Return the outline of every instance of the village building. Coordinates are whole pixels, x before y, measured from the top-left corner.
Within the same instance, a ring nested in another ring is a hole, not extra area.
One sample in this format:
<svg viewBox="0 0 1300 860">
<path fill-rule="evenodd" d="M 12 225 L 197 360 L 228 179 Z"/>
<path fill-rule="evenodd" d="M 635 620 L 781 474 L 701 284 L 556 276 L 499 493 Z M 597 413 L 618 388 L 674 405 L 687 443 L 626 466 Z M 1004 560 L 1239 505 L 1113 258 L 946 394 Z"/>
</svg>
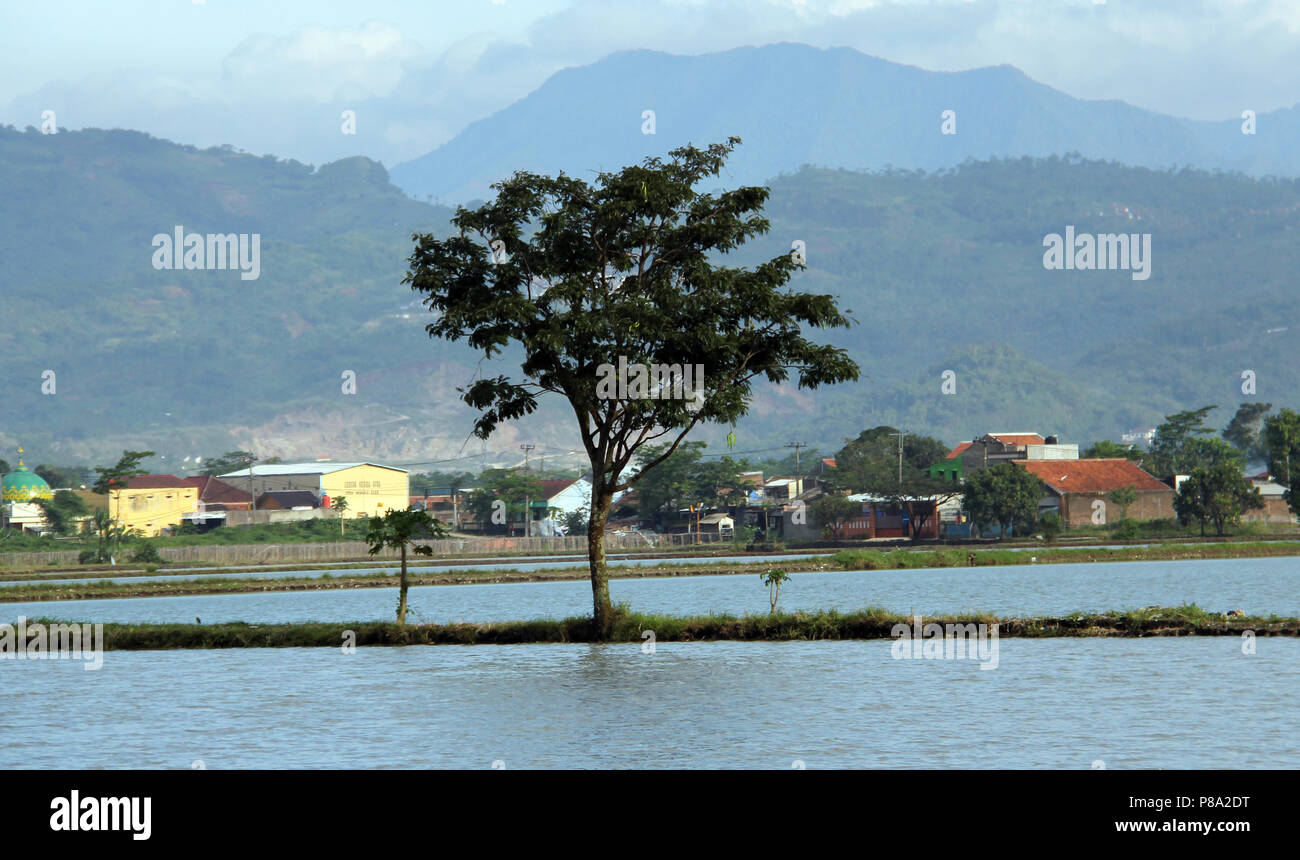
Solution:
<svg viewBox="0 0 1300 860">
<path fill-rule="evenodd" d="M 329 509 L 340 496 L 347 499 L 346 517 L 353 518 L 380 516 L 391 510 L 406 510 L 410 505 L 409 478 L 407 470 L 365 462 L 345 462 L 320 461 L 307 463 L 257 465 L 218 476 L 221 480 L 259 499 L 266 493 L 289 491 L 307 491 L 316 499 L 316 508 Z"/>
<path fill-rule="evenodd" d="M 1172 519 L 1176 516 L 1173 508 L 1174 490 L 1145 471 L 1132 461 L 1124 458 L 1061 460 L 1014 460 L 1015 464 L 1038 477 L 1048 493 L 1040 504 L 1040 514 L 1051 512 L 1059 514 L 1065 529 L 1098 523 L 1096 511 L 1100 510 L 1103 524 L 1120 522 L 1121 510 L 1110 498 L 1111 492 L 1132 485 L 1137 499 L 1127 508 L 1126 517 L 1137 520 Z M 1103 504 L 1100 508 L 1093 504 L 1099 501 Z"/>
<path fill-rule="evenodd" d="M 165 474 L 154 474 L 129 477 L 125 486 L 109 490 L 109 515 L 114 521 L 147 537 L 157 537 L 167 529 L 181 524 L 187 516 L 196 513 L 198 506 L 198 488 L 175 475 Z"/>
<path fill-rule="evenodd" d="M 1060 443 L 1057 436 L 1045 436 L 1030 432 L 988 433 L 971 441 L 959 444 L 948 454 L 944 462 L 931 467 L 930 473 L 932 477 L 943 477 L 956 482 L 977 471 L 1007 462 L 1023 460 L 1077 460 L 1079 456 L 1078 444 Z"/>
<path fill-rule="evenodd" d="M 1272 480 L 1272 476 L 1266 472 L 1249 477 L 1252 485 L 1259 491 L 1264 508 L 1244 512 L 1241 518 L 1242 522 L 1257 522 L 1267 524 L 1297 524 L 1297 517 L 1290 509 L 1285 497 L 1286 487 Z"/>
<path fill-rule="evenodd" d="M 41 533 L 48 529 L 42 508 L 38 502 L 52 500 L 53 491 L 44 479 L 27 469 L 22 460 L 23 449 L 19 448 L 19 464 L 14 470 L 4 475 L 0 482 L 0 525 L 6 528 Z"/>
<path fill-rule="evenodd" d="M 540 499 L 530 500 L 529 520 L 527 534 L 544 537 L 561 536 L 567 534 L 566 517 L 579 511 L 590 511 L 592 484 L 585 478 L 541 481 L 542 493 Z"/>
</svg>

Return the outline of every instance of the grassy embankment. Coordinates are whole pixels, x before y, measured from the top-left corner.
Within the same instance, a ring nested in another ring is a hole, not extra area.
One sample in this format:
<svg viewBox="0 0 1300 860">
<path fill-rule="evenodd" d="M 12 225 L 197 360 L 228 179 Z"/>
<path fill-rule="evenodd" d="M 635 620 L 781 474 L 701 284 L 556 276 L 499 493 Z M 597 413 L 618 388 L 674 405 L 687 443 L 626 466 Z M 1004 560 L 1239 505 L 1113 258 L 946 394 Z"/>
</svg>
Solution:
<svg viewBox="0 0 1300 860">
<path fill-rule="evenodd" d="M 902 552 L 881 550 L 847 550 L 833 555 L 834 562 L 844 569 L 865 570 L 1035 564 L 1247 558 L 1300 555 L 1300 541 L 1255 541 L 1239 543 L 1212 542 L 1188 544 L 1164 544 L 1142 547 L 1138 546 L 1111 548 L 1085 547 L 1072 548 L 1041 546 L 1020 550 L 951 548 Z"/>
<path fill-rule="evenodd" d="M 694 564 L 671 563 L 610 568 L 612 578 L 753 574 L 778 566 L 791 573 L 806 572 L 1000 566 L 1011 565 L 1300 556 L 1300 542 L 1255 542 L 1245 543 L 1164 544 L 1159 546 L 1106 549 L 1037 547 L 1025 551 L 953 548 L 934 550 L 850 550 L 827 556 L 777 562 Z M 0 588 L 0 603 L 40 600 L 76 600 L 102 598 L 175 596 L 201 594 L 327 590 L 353 588 L 395 588 L 398 571 L 387 569 L 374 573 L 350 575 L 345 572 L 326 574 L 320 577 L 232 578 L 220 574 L 158 582 L 131 582 L 129 578 L 74 584 L 43 583 L 38 581 Z M 499 568 L 476 570 L 413 568 L 409 574 L 410 583 L 415 586 L 571 580 L 588 578 L 586 566 L 526 571 Z"/>
<path fill-rule="evenodd" d="M 105 650 L 148 650 L 299 647 L 384 646 L 454 644 L 588 643 L 600 641 L 587 617 L 486 624 L 417 625 L 400 626 L 390 623 L 250 625 L 246 624 L 186 625 L 104 625 Z M 736 640 L 740 641 L 847 640 L 891 639 L 896 624 L 911 626 L 914 619 L 873 607 L 853 613 L 818 612 L 768 615 L 675 617 L 635 613 L 622 609 L 606 642 L 642 643 L 644 631 L 653 631 L 655 642 Z M 998 624 L 999 638 L 1207 636 L 1237 636 L 1249 630 L 1258 636 L 1300 636 L 1300 618 L 1241 616 L 1229 618 L 1191 605 L 1170 608 L 1156 607 L 1120 613 L 1080 613 L 1057 618 L 1003 618 L 977 613 L 922 618 L 922 624 Z M 28 623 L 52 623 L 49 618 Z"/>
</svg>

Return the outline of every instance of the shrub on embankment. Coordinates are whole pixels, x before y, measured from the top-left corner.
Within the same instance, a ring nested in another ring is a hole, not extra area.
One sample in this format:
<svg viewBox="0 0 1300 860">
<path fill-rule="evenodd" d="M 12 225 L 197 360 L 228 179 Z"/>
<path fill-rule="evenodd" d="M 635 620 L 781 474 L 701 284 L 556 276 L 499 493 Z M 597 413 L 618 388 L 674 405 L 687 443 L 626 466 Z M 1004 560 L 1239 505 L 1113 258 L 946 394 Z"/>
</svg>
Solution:
<svg viewBox="0 0 1300 860">
<path fill-rule="evenodd" d="M 1300 555 L 1300 542 L 1281 542 L 1256 541 L 1241 543 L 1162 544 L 1144 547 L 1134 546 L 1111 548 L 1083 547 L 1068 548 L 1032 547 L 1020 550 L 949 548 L 933 550 L 846 550 L 832 555 L 832 561 L 844 570 L 878 570 L 1094 562 L 1105 562 L 1247 558 Z"/>
<path fill-rule="evenodd" d="M 388 623 L 251 625 L 247 624 L 104 625 L 105 650 L 139 650 L 316 647 L 464 644 L 586 643 L 602 641 L 588 618 L 568 618 L 481 624 L 407 625 Z M 736 640 L 753 641 L 891 639 L 896 624 L 913 625 L 913 618 L 875 608 L 850 613 L 822 612 L 767 615 L 676 617 L 620 612 L 606 642 L 641 643 L 645 631 L 653 631 L 655 642 Z M 1300 636 L 1300 618 L 1226 616 L 1191 605 L 1171 608 L 1158 607 L 1119 613 L 1080 613 L 1048 618 L 1004 618 L 976 613 L 922 618 L 922 623 L 997 624 L 1002 638 L 1197 636 L 1239 635 L 1248 630 L 1257 635 Z"/>
</svg>

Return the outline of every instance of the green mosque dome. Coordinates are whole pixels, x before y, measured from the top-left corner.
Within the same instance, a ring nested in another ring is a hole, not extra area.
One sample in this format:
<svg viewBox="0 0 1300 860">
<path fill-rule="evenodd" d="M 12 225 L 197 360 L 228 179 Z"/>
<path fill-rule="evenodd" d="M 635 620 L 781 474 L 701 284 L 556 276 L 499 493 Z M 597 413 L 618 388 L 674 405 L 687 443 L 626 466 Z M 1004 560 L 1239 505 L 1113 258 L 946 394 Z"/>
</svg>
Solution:
<svg viewBox="0 0 1300 860">
<path fill-rule="evenodd" d="M 19 449 L 20 458 L 18 467 L 4 476 L 0 483 L 0 498 L 4 502 L 17 502 L 26 503 L 36 499 L 51 499 L 53 495 L 51 488 L 45 480 L 25 467 L 21 458 L 22 448 Z"/>
</svg>

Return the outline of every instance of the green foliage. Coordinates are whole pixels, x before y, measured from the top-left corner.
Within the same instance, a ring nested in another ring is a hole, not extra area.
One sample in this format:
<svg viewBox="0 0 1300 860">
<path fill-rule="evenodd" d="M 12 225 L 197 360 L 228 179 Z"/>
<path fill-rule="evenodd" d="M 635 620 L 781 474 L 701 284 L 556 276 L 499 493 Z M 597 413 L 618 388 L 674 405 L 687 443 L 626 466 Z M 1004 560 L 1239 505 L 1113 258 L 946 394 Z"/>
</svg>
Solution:
<svg viewBox="0 0 1300 860">
<path fill-rule="evenodd" d="M 1138 538 L 1142 532 L 1142 526 L 1135 520 L 1131 520 L 1124 518 L 1114 528 L 1112 532 L 1113 537 L 1118 540 L 1133 540 Z"/>
<path fill-rule="evenodd" d="M 367 531 L 364 540 L 368 544 L 370 554 L 375 555 L 386 549 L 406 549 L 418 555 L 432 555 L 432 548 L 416 541 L 440 539 L 446 536 L 446 526 L 427 512 L 419 510 L 394 510 L 387 511 L 383 517 L 373 516 L 369 518 Z"/>
<path fill-rule="evenodd" d="M 684 442 L 668 455 L 668 445 L 644 445 L 637 455 L 637 468 L 645 468 L 648 463 L 660 462 L 637 482 L 641 518 L 654 520 L 661 527 L 677 522 L 680 510 L 702 505 L 708 508 L 742 503 L 746 497 L 740 473 L 750 470 L 748 462 L 734 460 L 728 456 L 707 460 L 702 458 L 705 442 Z"/>
<path fill-rule="evenodd" d="M 41 508 L 46 522 L 55 535 L 69 535 L 77 530 L 77 519 L 89 515 L 89 510 L 83 500 L 73 492 L 68 490 L 59 490 L 54 493 L 50 500 L 36 500 L 36 504 Z"/>
<path fill-rule="evenodd" d="M 1235 524 L 1244 511 L 1262 508 L 1263 504 L 1259 491 L 1243 476 L 1235 463 L 1221 463 L 1211 466 L 1198 466 L 1192 470 L 1190 476 L 1183 481 L 1174 500 L 1174 507 L 1181 523 L 1198 522 L 1202 535 L 1207 524 L 1212 523 L 1220 536 L 1225 534 L 1225 524 Z"/>
<path fill-rule="evenodd" d="M 417 542 L 445 538 L 448 530 L 441 522 L 423 510 L 388 510 L 383 517 L 373 516 L 369 518 L 365 539 L 371 555 L 376 555 L 387 548 L 399 550 L 401 555 L 399 602 L 397 608 L 397 624 L 404 625 L 406 621 L 408 584 L 407 569 L 407 553 L 412 552 L 418 555 L 432 556 L 432 547 Z"/>
<path fill-rule="evenodd" d="M 1121 509 L 1121 521 L 1127 520 L 1127 510 L 1133 503 L 1137 501 L 1137 494 L 1135 485 L 1131 484 L 1118 488 L 1109 493 L 1109 500 Z"/>
<path fill-rule="evenodd" d="M 346 534 L 346 512 L 349 508 L 350 504 L 346 496 L 341 495 L 331 500 L 331 505 L 338 513 L 339 527 L 341 536 Z"/>
<path fill-rule="evenodd" d="M 800 263 L 788 249 L 750 269 L 720 264 L 717 259 L 770 230 L 760 211 L 771 193 L 764 187 L 746 187 L 716 194 L 699 190 L 718 177 L 739 138 L 702 149 L 687 145 L 671 150 L 669 159 L 647 158 L 641 164 L 598 174 L 593 185 L 571 176 L 548 177 L 521 172 L 495 185 L 496 199 L 473 210 L 460 208 L 452 222 L 458 232 L 441 241 L 428 233 L 417 236 L 406 280 L 436 317 L 426 326 L 430 336 L 467 343 L 489 360 L 509 347 L 522 351 L 519 377 L 481 377 L 462 391 L 463 401 L 478 412 L 474 434 L 486 440 L 500 424 L 536 411 L 541 394 L 556 393 L 572 406 L 593 475 L 592 528 L 602 534 L 614 495 L 650 474 L 659 460 L 648 461 L 633 475 L 626 470 L 644 444 L 665 444 L 665 460 L 698 424 L 733 424 L 750 409 L 754 381 L 795 382 L 802 389 L 857 379 L 860 372 L 845 350 L 806 339 L 807 330 L 849 327 L 833 296 L 787 288 Z M 603 369 L 622 362 L 635 366 L 706 369 L 697 390 L 666 397 L 609 387 Z M 592 557 L 593 606 L 598 625 L 608 626 L 612 613 L 603 556 Z"/>
<path fill-rule="evenodd" d="M 224 624 L 105 624 L 104 647 L 108 650 L 156 650 L 214 648 L 322 647 L 335 649 L 354 637 L 356 646 L 468 645 L 595 642 L 606 641 L 641 643 L 643 630 L 654 630 L 656 641 L 893 639 L 896 624 L 911 626 L 915 619 L 874 606 L 856 611 L 733 616 L 723 614 L 687 617 L 619 611 L 610 628 L 599 628 L 590 618 L 544 619 L 485 624 L 397 625 L 384 623 Z M 1192 605 L 1173 607 L 1153 607 L 1125 612 L 1082 612 L 1054 618 L 1003 618 L 982 611 L 921 618 L 922 623 L 998 624 L 1000 636 L 1038 638 L 1072 636 L 1239 635 L 1246 629 L 1263 634 L 1296 636 L 1300 631 L 1300 619 L 1275 616 L 1226 616 Z M 55 619 L 37 617 L 32 623 L 57 623 Z"/>
<path fill-rule="evenodd" d="M 1253 460 L 1261 458 L 1267 454 L 1262 435 L 1262 423 L 1272 407 L 1272 403 L 1247 402 L 1241 404 L 1222 434 L 1223 438 L 1241 454 L 1243 460 Z"/>
<path fill-rule="evenodd" d="M 1124 445 L 1107 440 L 1101 440 L 1084 449 L 1079 456 L 1083 459 L 1101 459 L 1112 458 L 1129 459 L 1140 462 L 1144 457 L 1144 453 L 1134 445 Z"/>
<path fill-rule="evenodd" d="M 159 554 L 157 548 L 152 542 L 146 541 L 141 541 L 136 547 L 130 558 L 132 563 L 160 564 L 164 562 L 163 558 Z"/>
<path fill-rule="evenodd" d="M 779 599 L 781 586 L 792 578 L 785 570 L 775 569 L 771 569 L 759 575 L 763 584 L 769 588 L 770 614 L 775 614 Z"/>
<path fill-rule="evenodd" d="M 937 173 L 808 169 L 770 179 L 770 232 L 733 251 L 736 265 L 754 266 L 790 250 L 791 237 L 809 238 L 808 266 L 790 284 L 801 291 L 840 296 L 840 306 L 860 311 L 855 329 L 820 332 L 871 371 L 870 383 L 827 389 L 791 408 L 753 412 L 736 424 L 741 450 L 788 442 L 794 418 L 825 451 L 863 427 L 889 423 L 955 442 L 988 428 L 1034 427 L 1078 440 L 1108 437 L 1180 409 L 1240 396 L 1236 384 L 1204 367 L 1253 367 L 1274 391 L 1300 391 L 1300 365 L 1268 321 L 1295 315 L 1300 245 L 1292 241 L 1300 183 L 1194 170 L 1159 171 L 1067 157 L 995 159 Z M 337 403 L 338 383 L 318 373 L 321 366 L 349 367 L 354 356 L 375 370 L 365 399 L 463 437 L 465 429 L 450 419 L 459 401 L 449 386 L 428 387 L 430 368 L 409 359 L 425 335 L 401 280 L 411 232 L 445 231 L 451 211 L 408 198 L 389 183 L 382 165 L 359 158 L 313 168 L 215 148 L 204 150 L 125 131 L 83 130 L 48 136 L 0 128 L 0 169 L 8 180 L 0 205 L 0 249 L 9 279 L 25 288 L 8 294 L 0 340 L 13 377 L 39 376 L 38 352 L 78 356 L 78 408 L 49 411 L 36 386 L 10 387 L 5 400 L 9 436 L 64 441 L 79 448 L 77 461 L 105 460 L 108 435 L 139 431 L 135 446 L 156 448 L 192 428 L 198 451 L 221 451 L 232 423 L 251 426 L 298 406 Z M 275 266 L 264 267 L 250 306 L 228 301 L 237 272 L 140 272 L 140 241 L 159 231 L 159 205 L 193 230 L 276 229 Z M 1162 241 L 1179 253 L 1162 257 L 1141 292 L 1124 272 L 1044 272 L 1040 237 L 1071 222 L 1082 233 L 1129 231 L 1134 223 L 1112 204 L 1119 201 L 1160 226 Z M 436 355 L 438 378 L 470 378 L 478 355 L 451 343 Z M 181 367 L 198 353 L 226 368 L 220 379 L 192 374 L 152 375 L 159 363 Z M 919 331 L 934 336 L 926 360 L 880 361 L 878 357 L 908 355 Z M 1005 307 L 1037 308 L 1032 325 L 1005 327 Z M 936 398 L 938 374 L 951 367 L 960 382 L 955 396 Z M 1246 314 L 1241 291 L 1222 289 L 1231 272 L 1250 272 Z M 215 225 L 211 214 L 235 206 L 249 225 Z M 1063 287 L 1071 297 L 1069 306 L 1041 304 L 1045 291 Z M 96 290 L 86 292 L 82 259 L 97 260 Z M 541 408 L 537 418 L 572 420 L 572 413 Z M 267 354 L 276 355 L 277 373 L 264 373 Z M 69 234 L 85 255 L 65 252 Z M 996 303 L 979 285 L 998 284 Z M 190 426 L 176 428 L 179 403 Z"/>
<path fill-rule="evenodd" d="M 836 468 L 833 472 L 833 482 L 837 488 L 855 492 L 876 491 L 880 488 L 899 485 L 899 441 L 895 427 L 884 425 L 862 431 L 854 440 L 848 442 L 835 456 Z M 938 439 L 922 435 L 908 434 L 903 437 L 902 452 L 902 483 L 929 482 L 929 466 L 946 458 L 949 448 Z"/>
<path fill-rule="evenodd" d="M 473 486 L 477 483 L 475 475 L 469 472 L 449 472 L 436 471 L 424 473 L 412 473 L 409 477 L 410 492 L 414 495 L 428 495 L 437 490 L 454 490 L 467 488 Z"/>
<path fill-rule="evenodd" d="M 1164 422 L 1157 427 L 1148 457 L 1149 471 L 1156 476 L 1167 476 L 1190 473 L 1192 469 L 1201 464 L 1200 455 L 1206 452 L 1195 444 L 1198 437 L 1213 435 L 1213 428 L 1206 426 L 1204 421 L 1209 412 L 1218 407 L 1212 405 L 1193 410 L 1183 411 L 1167 416 Z"/>
<path fill-rule="evenodd" d="M 139 532 L 113 520 L 106 509 L 96 509 L 92 514 L 91 529 L 96 539 L 96 557 L 102 561 L 110 560 L 116 556 L 126 541 L 139 536 Z"/>
<path fill-rule="evenodd" d="M 977 525 L 983 528 L 993 524 L 1001 525 L 1004 537 L 1012 525 L 1035 523 L 1038 519 L 1038 504 L 1044 493 L 1041 482 L 1031 473 L 1010 463 L 1004 463 L 978 471 L 967 477 L 963 490 L 963 506 Z"/>
<path fill-rule="evenodd" d="M 110 467 L 94 467 L 98 477 L 93 486 L 93 491 L 98 494 L 106 495 L 114 488 L 125 487 L 130 477 L 147 474 L 147 470 L 140 468 L 140 462 L 156 454 L 152 451 L 135 451 L 125 450 L 116 464 Z"/>
<path fill-rule="evenodd" d="M 900 467 L 898 430 L 889 426 L 878 426 L 861 433 L 835 455 L 836 469 L 831 473 L 832 486 L 857 492 L 867 492 L 882 499 L 883 503 L 893 508 L 906 510 L 913 539 L 919 537 L 935 510 L 929 502 L 942 503 L 962 493 L 961 487 L 950 481 L 929 476 L 929 467 L 945 458 L 949 448 L 938 439 L 909 433 L 903 437 Z"/>
<path fill-rule="evenodd" d="M 53 488 L 79 488 L 93 483 L 92 469 L 82 466 L 57 466 L 46 464 L 40 464 L 34 468 L 33 472 L 45 480 Z"/>
<path fill-rule="evenodd" d="M 237 450 L 238 451 L 229 451 L 219 457 L 211 458 L 202 461 L 202 468 L 199 474 L 203 475 L 214 476 L 231 473 L 242 469 L 246 470 L 258 460 L 252 452 Z"/>
<path fill-rule="evenodd" d="M 1275 415 L 1269 416 L 1264 420 L 1263 443 L 1268 453 L 1270 471 L 1282 485 L 1289 488 L 1288 499 L 1292 511 L 1300 511 L 1295 497 L 1300 486 L 1300 476 L 1293 474 L 1293 469 L 1300 471 L 1300 466 L 1294 465 L 1300 463 L 1300 414 L 1288 408 L 1283 408 Z"/>
<path fill-rule="evenodd" d="M 1048 544 L 1054 543 L 1062 530 L 1063 524 L 1059 515 L 1050 511 L 1039 518 L 1038 529 Z"/>
<path fill-rule="evenodd" d="M 568 512 L 563 516 L 563 522 L 567 535 L 572 536 L 586 534 L 589 523 L 589 511 L 585 506 L 576 510 Z"/>
<path fill-rule="evenodd" d="M 469 495 L 466 503 L 486 532 L 506 531 L 514 520 L 528 521 L 524 504 L 541 500 L 543 489 L 537 474 L 516 469 L 491 469 L 483 472 L 479 479 L 480 486 Z M 505 522 L 496 524 L 493 520 L 494 504 L 499 501 L 504 503 Z"/>
<path fill-rule="evenodd" d="M 851 501 L 845 496 L 835 492 L 818 497 L 809 507 L 816 523 L 821 525 L 823 535 L 833 540 L 840 540 L 843 536 L 843 530 L 846 523 L 862 514 L 862 507 L 860 503 Z"/>
</svg>

